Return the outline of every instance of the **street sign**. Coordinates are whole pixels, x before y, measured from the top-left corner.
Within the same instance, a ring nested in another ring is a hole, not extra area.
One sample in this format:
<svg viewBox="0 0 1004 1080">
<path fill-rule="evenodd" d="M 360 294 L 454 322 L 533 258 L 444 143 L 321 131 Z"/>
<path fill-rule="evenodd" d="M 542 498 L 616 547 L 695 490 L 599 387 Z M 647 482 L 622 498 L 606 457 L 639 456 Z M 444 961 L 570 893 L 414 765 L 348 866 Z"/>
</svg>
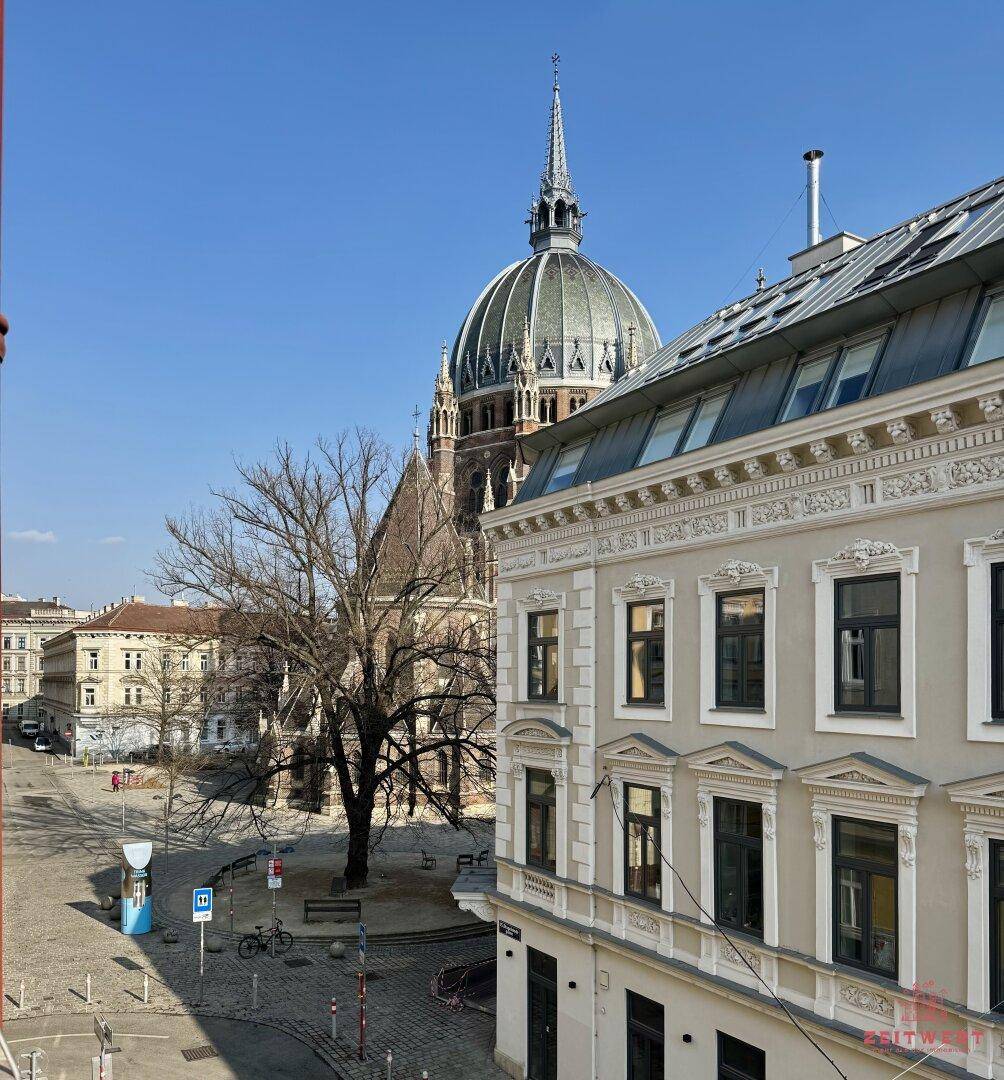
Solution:
<svg viewBox="0 0 1004 1080">
<path fill-rule="evenodd" d="M 193 892 L 193 923 L 200 923 L 212 921 L 213 897 L 213 890 L 209 888 L 195 888 Z"/>
<path fill-rule="evenodd" d="M 269 877 L 282 877 L 283 869 L 282 865 L 283 861 L 281 858 L 269 858 L 268 860 L 267 873 Z"/>
<path fill-rule="evenodd" d="M 267 879 L 267 884 L 269 889 L 277 889 L 282 887 L 282 877 L 269 876 Z"/>
<path fill-rule="evenodd" d="M 502 920 L 498 920 L 498 930 L 499 934 L 506 936 L 516 941 L 521 941 L 521 930 L 520 928 Z"/>
</svg>

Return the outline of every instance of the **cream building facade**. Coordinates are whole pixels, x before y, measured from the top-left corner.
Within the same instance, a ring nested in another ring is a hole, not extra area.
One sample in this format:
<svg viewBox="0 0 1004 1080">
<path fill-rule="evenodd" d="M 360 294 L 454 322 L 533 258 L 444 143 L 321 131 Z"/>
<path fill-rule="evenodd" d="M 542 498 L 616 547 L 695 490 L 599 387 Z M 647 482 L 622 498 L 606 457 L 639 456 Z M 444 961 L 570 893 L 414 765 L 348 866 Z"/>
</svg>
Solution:
<svg viewBox="0 0 1004 1080">
<path fill-rule="evenodd" d="M 994 181 L 866 241 L 843 233 L 792 257 L 792 276 L 708 317 L 568 419 L 526 440 L 537 460 L 513 504 L 482 517 L 498 557 L 497 872 L 464 872 L 453 887 L 459 905 L 498 923 L 498 1062 L 511 1076 L 536 1080 L 848 1077 L 1004 1076 L 1004 305 L 1004 181 Z"/>
<path fill-rule="evenodd" d="M 60 597 L 25 600 L 19 596 L 4 596 L 2 600 L 2 645 L 2 695 L 4 728 L 16 729 L 21 720 L 36 720 L 43 730 L 50 730 L 52 719 L 42 700 L 43 646 L 46 641 L 92 615 L 91 611 L 75 609 L 61 602 Z"/>
<path fill-rule="evenodd" d="M 190 608 L 183 600 L 167 605 L 147 604 L 142 596 L 131 596 L 101 609 L 87 620 L 43 643 L 42 703 L 54 730 L 74 758 L 85 753 L 117 756 L 156 744 L 160 724 L 176 738 L 181 726 L 190 727 L 194 738 L 206 749 L 226 743 L 242 743 L 246 738 L 237 719 L 230 680 L 220 673 L 216 613 L 204 608 Z"/>
</svg>

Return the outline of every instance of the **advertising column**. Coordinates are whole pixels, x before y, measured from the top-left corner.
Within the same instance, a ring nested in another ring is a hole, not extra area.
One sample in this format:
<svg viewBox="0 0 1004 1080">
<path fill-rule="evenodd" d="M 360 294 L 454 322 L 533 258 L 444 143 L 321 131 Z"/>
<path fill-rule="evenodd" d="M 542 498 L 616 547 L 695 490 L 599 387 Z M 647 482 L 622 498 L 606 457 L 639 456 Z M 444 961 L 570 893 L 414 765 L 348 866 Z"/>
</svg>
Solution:
<svg viewBox="0 0 1004 1080">
<path fill-rule="evenodd" d="M 149 932 L 152 928 L 152 842 L 136 842 L 122 844 L 121 871 L 121 929 L 124 934 L 134 935 Z"/>
</svg>

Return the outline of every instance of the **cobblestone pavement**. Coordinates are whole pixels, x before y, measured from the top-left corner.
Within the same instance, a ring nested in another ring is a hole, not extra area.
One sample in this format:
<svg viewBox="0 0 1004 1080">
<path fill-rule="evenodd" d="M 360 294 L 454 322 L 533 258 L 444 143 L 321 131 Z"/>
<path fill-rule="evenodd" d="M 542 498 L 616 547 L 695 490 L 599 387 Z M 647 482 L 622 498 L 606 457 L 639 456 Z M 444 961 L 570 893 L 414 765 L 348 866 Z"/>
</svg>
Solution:
<svg viewBox="0 0 1004 1080">
<path fill-rule="evenodd" d="M 349 1080 L 384 1080 L 387 1049 L 393 1051 L 393 1080 L 420 1080 L 424 1068 L 432 1080 L 474 1080 L 503 1076 L 493 1063 L 494 1017 L 471 1008 L 455 1014 L 429 997 L 429 983 L 440 967 L 480 959 L 494 951 L 494 937 L 416 945 L 370 946 L 367 955 L 367 1061 L 357 1061 L 356 953 L 332 960 L 323 944 L 297 943 L 284 957 L 241 960 L 229 935 L 208 934 L 225 945 L 223 953 L 206 953 L 204 998 L 200 1001 L 197 928 L 178 923 L 179 944 L 165 944 L 160 933 L 126 938 L 99 908 L 100 897 L 118 885 L 117 841 L 120 830 L 120 803 L 102 780 L 79 767 L 44 764 L 42 757 L 14 747 L 11 763 L 3 771 L 6 807 L 5 911 L 7 1017 L 90 1012 L 191 1014 L 248 1020 L 283 1031 L 311 1046 L 333 1075 Z M 195 878 L 255 844 L 234 836 L 232 845 L 206 849 L 188 839 L 171 856 L 171 875 Z M 160 805 L 149 793 L 128 792 L 127 823 L 130 838 L 153 834 Z M 449 830 L 425 827 L 421 846 L 447 854 L 471 846 Z M 311 850 L 344 850 L 344 838 L 329 824 L 297 842 Z M 386 834 L 387 847 L 415 850 L 415 835 L 408 830 Z M 338 1001 L 339 1038 L 330 1039 L 330 998 Z M 155 856 L 153 890 L 167 883 Z M 258 974 L 258 1008 L 252 1008 L 252 976 Z M 86 1004 L 85 975 L 92 974 L 92 1003 Z M 143 1004 L 143 974 L 149 975 L 150 1002 Z M 17 1006 L 19 981 L 25 981 L 24 1009 Z"/>
</svg>

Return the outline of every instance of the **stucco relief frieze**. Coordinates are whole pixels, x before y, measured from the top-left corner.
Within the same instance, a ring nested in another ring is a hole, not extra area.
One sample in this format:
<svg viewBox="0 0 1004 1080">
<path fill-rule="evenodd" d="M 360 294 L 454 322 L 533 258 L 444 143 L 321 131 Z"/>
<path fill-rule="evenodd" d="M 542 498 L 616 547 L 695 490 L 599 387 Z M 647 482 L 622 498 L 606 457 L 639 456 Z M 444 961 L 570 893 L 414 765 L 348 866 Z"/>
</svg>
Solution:
<svg viewBox="0 0 1004 1080">
<path fill-rule="evenodd" d="M 828 822 L 826 814 L 820 811 L 814 811 L 812 815 L 813 837 L 814 846 L 821 851 L 825 849 L 827 845 Z"/>
<path fill-rule="evenodd" d="M 976 880 L 982 877 L 983 867 L 983 836 L 977 833 L 966 832 L 964 837 L 965 849 L 965 869 L 969 879 Z"/>
<path fill-rule="evenodd" d="M 853 561 L 857 569 L 863 572 L 867 569 L 871 560 L 886 555 L 896 554 L 898 550 L 894 545 L 888 542 L 858 538 L 832 556 L 828 562 Z"/>
<path fill-rule="evenodd" d="M 512 558 L 501 561 L 500 568 L 503 573 L 507 573 L 534 567 L 536 564 L 536 553 L 529 552 Z"/>
<path fill-rule="evenodd" d="M 523 777 L 525 768 L 524 764 L 514 760 L 510 765 L 510 772 L 513 778 L 517 780 Z"/>
<path fill-rule="evenodd" d="M 850 506 L 850 488 L 845 486 L 814 492 L 808 492 L 803 497 L 803 510 L 806 515 L 813 515 L 845 509 Z"/>
<path fill-rule="evenodd" d="M 674 522 L 657 528 L 653 531 L 653 539 L 656 544 L 661 544 L 685 539 L 687 535 L 687 531 L 684 522 Z"/>
<path fill-rule="evenodd" d="M 948 473 L 950 486 L 956 487 L 967 486 L 1001 479 L 1004 475 L 1004 455 L 997 455 L 975 458 L 952 463 L 949 467 Z"/>
<path fill-rule="evenodd" d="M 636 911 L 632 909 L 627 911 L 627 921 L 629 925 L 646 933 L 657 935 L 659 934 L 659 923 L 649 915 Z"/>
<path fill-rule="evenodd" d="M 899 841 L 900 861 L 907 867 L 914 867 L 916 860 L 916 840 L 917 830 L 915 826 L 900 824 L 899 829 Z"/>
<path fill-rule="evenodd" d="M 711 796 L 706 793 L 702 792 L 697 796 L 698 806 L 698 818 L 700 827 L 703 828 L 707 827 L 710 820 L 711 804 Z"/>
<path fill-rule="evenodd" d="M 848 983 L 841 983 L 839 993 L 842 1000 L 848 1004 L 860 1010 L 891 1019 L 894 1015 L 894 1005 L 892 1000 L 884 995 L 872 989 Z"/>
<path fill-rule="evenodd" d="M 761 959 L 759 953 L 752 950 L 740 948 L 738 949 L 725 940 L 721 940 L 719 947 L 719 953 L 722 958 L 738 966 L 752 968 L 758 975 L 761 970 Z"/>
<path fill-rule="evenodd" d="M 773 806 L 767 804 L 762 807 L 763 831 L 764 838 L 768 840 L 774 840 L 776 836 L 776 814 Z"/>
<path fill-rule="evenodd" d="M 750 512 L 751 522 L 754 526 L 792 520 L 796 517 L 797 499 L 788 497 L 752 506 Z"/>
<path fill-rule="evenodd" d="M 664 585 L 663 579 L 657 576 L 637 573 L 629 578 L 621 588 L 634 591 L 660 587 Z"/>
<path fill-rule="evenodd" d="M 759 564 L 740 560 L 729 560 L 716 569 L 710 576 L 711 579 L 727 579 L 734 585 L 738 585 L 743 576 L 749 574 L 763 574 L 763 569 Z"/>
<path fill-rule="evenodd" d="M 548 561 L 553 564 L 557 564 L 571 560 L 587 557 L 591 551 L 591 546 L 589 542 L 564 547 L 551 549 L 549 553 Z"/>
<path fill-rule="evenodd" d="M 926 469 L 913 471 L 882 479 L 882 494 L 884 499 L 891 500 L 926 494 L 936 491 L 939 487 L 937 471 L 933 466 Z"/>
<path fill-rule="evenodd" d="M 726 532 L 728 527 L 728 515 L 724 512 L 714 514 L 704 515 L 691 519 L 688 524 L 691 534 L 698 537 L 716 535 Z"/>
<path fill-rule="evenodd" d="M 527 603 L 533 605 L 544 605 L 558 602 L 558 594 L 552 590 L 540 587 L 537 587 L 530 590 L 525 597 Z"/>
</svg>

